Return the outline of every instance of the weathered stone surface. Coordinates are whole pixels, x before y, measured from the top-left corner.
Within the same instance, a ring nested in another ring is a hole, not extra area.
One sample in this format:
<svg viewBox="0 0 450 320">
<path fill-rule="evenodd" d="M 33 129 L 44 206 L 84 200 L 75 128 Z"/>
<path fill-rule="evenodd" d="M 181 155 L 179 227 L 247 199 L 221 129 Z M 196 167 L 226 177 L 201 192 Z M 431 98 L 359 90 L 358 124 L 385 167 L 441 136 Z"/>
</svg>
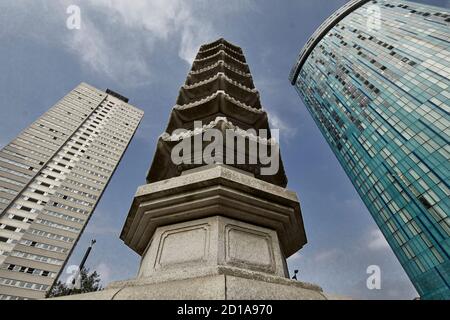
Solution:
<svg viewBox="0 0 450 320">
<path fill-rule="evenodd" d="M 192 66 L 192 70 L 198 70 L 208 66 L 218 60 L 222 60 L 226 63 L 234 68 L 240 69 L 244 72 L 249 73 L 250 71 L 249 67 L 248 67 L 247 63 L 243 62 L 239 59 L 235 58 L 235 57 L 224 50 L 219 50 L 218 52 L 211 55 L 205 58 L 199 59 L 194 60 Z"/>
<path fill-rule="evenodd" d="M 222 43 L 218 43 L 218 44 L 214 46 L 204 50 L 200 49 L 196 57 L 196 59 L 201 59 L 206 58 L 214 54 L 215 54 L 221 50 L 225 51 L 231 56 L 243 62 L 246 62 L 245 57 L 240 49 L 233 49 L 234 45 L 225 44 L 224 42 Z"/>
<path fill-rule="evenodd" d="M 282 187 L 286 187 L 287 181 L 281 157 L 279 153 L 277 142 L 269 137 L 259 137 L 257 131 L 252 132 L 241 129 L 225 117 L 216 117 L 210 122 L 199 128 L 170 135 L 166 133 L 159 138 L 154 160 L 147 176 L 147 181 L 154 182 L 181 175 L 184 171 L 205 166 L 208 162 L 225 163 L 236 168 L 253 173 L 255 177 L 265 181 Z M 211 129 L 217 130 L 221 136 L 223 141 L 220 147 L 216 148 L 213 156 L 204 153 L 205 148 L 211 143 L 202 138 Z M 183 155 L 183 159 L 181 164 L 175 164 L 172 160 L 171 156 L 173 149 L 177 147 L 183 139 L 190 139 L 191 152 Z M 267 157 L 262 159 L 260 153 L 252 151 L 258 149 L 262 149 L 267 151 Z M 245 148 L 237 148 L 236 140 L 244 141 Z M 274 174 L 268 174 L 264 171 L 273 166 Z M 262 163 L 269 157 L 273 162 L 264 164 Z M 198 138 L 200 148 L 195 148 L 195 141 Z M 249 148 L 251 143 L 255 148 Z M 237 158 L 245 160 L 239 162 Z"/>
<path fill-rule="evenodd" d="M 280 248 L 276 231 L 220 216 L 209 217 L 209 218 L 193 220 L 181 223 L 169 225 L 157 228 L 142 259 L 138 277 L 156 276 L 161 273 L 184 272 L 201 267 L 212 266 L 231 266 L 246 270 L 262 272 L 283 277 L 288 276 L 285 260 Z"/>
<path fill-rule="evenodd" d="M 199 53 L 203 53 L 213 49 L 219 45 L 222 45 L 227 47 L 231 50 L 236 52 L 237 53 L 242 54 L 242 50 L 240 47 L 233 44 L 227 41 L 223 38 L 220 38 L 210 43 L 204 44 L 200 47 L 199 52 Z"/>
<path fill-rule="evenodd" d="M 261 105 L 258 91 L 254 88 L 250 88 L 229 77 L 225 73 L 219 72 L 216 75 L 194 84 L 182 86 L 177 101 L 177 105 L 184 105 L 189 104 L 207 96 L 214 92 L 221 91 L 226 92 L 243 104 L 252 108 L 260 109 Z"/>
<path fill-rule="evenodd" d="M 220 72 L 233 79 L 237 81 L 248 88 L 252 89 L 255 88 L 252 78 L 250 73 L 245 73 L 240 70 L 236 69 L 231 66 L 227 64 L 222 60 L 218 60 L 218 61 L 202 69 L 193 71 L 195 70 L 190 71 L 187 77 L 186 81 L 186 85 L 193 85 L 197 83 L 213 76 Z"/>
<path fill-rule="evenodd" d="M 70 300 L 145 300 L 157 300 L 161 299 L 174 300 L 196 300 L 201 299 L 230 300 L 245 299 L 254 300 L 277 299 L 304 300 L 326 300 L 327 296 L 323 293 L 321 288 L 310 284 L 256 272 L 244 271 L 231 267 L 214 267 L 210 268 L 202 268 L 184 273 L 167 274 L 163 277 L 151 277 L 139 278 L 135 280 L 115 282 L 100 292 L 62 297 L 55 299 Z"/>
<path fill-rule="evenodd" d="M 172 110 L 166 130 L 167 134 L 172 134 L 175 129 L 183 129 L 190 130 L 194 129 L 194 121 L 200 121 L 204 124 L 207 124 L 214 120 L 218 115 L 227 117 L 234 124 L 244 130 L 252 128 L 256 130 L 269 128 L 268 119 L 266 112 L 260 109 L 254 108 L 235 99 L 223 91 L 213 91 L 214 93 L 203 98 L 202 100 L 187 104 L 177 105 Z"/>
</svg>

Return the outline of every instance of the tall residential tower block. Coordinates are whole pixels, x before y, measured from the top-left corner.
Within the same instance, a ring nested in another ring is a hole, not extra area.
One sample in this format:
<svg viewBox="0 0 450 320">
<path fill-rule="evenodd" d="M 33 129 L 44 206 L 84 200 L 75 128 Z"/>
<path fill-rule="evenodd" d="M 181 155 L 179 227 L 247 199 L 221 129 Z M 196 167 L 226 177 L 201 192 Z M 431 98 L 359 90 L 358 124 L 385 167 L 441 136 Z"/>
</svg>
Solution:
<svg viewBox="0 0 450 320">
<path fill-rule="evenodd" d="M 326 20 L 306 43 L 291 73 L 290 80 L 302 98 L 310 113 L 420 295 L 424 299 L 450 299 L 450 116 L 450 10 L 406 1 L 377 0 L 350 1 Z"/>
<path fill-rule="evenodd" d="M 32 299 L 43 298 L 58 277 L 76 243 L 84 229 L 134 134 L 143 116 L 144 112 L 128 104 L 128 99 L 110 90 L 104 92 L 86 84 L 82 83 L 63 98 L 21 133 L 0 151 L 0 299 Z"/>
</svg>

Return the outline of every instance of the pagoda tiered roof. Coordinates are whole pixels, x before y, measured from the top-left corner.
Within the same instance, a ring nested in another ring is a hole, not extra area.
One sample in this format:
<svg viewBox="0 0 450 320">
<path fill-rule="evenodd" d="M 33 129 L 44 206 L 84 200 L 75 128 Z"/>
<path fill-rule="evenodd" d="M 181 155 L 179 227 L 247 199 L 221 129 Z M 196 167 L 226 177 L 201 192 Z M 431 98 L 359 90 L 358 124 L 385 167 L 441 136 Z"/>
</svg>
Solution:
<svg viewBox="0 0 450 320">
<path fill-rule="evenodd" d="M 223 38 L 219 38 L 219 39 L 210 43 L 205 44 L 200 47 L 199 52 L 206 52 L 204 51 L 210 50 L 219 45 L 224 45 L 238 53 L 243 53 L 241 48 L 227 41 Z"/>
<path fill-rule="evenodd" d="M 256 89 L 247 87 L 239 82 L 229 77 L 223 73 L 219 72 L 213 76 L 205 80 L 197 82 L 191 85 L 183 85 L 181 88 L 177 103 L 179 105 L 191 103 L 203 97 L 212 92 L 223 91 L 245 104 L 254 108 L 260 109 L 261 105 L 258 92 Z"/>
<path fill-rule="evenodd" d="M 225 44 L 221 43 L 209 49 L 203 50 L 205 51 L 199 51 L 195 59 L 199 59 L 206 58 L 220 51 L 224 51 L 229 55 L 243 62 L 246 62 L 245 57 L 242 53 L 243 52 L 236 51 Z"/>
<path fill-rule="evenodd" d="M 211 55 L 205 58 L 199 59 L 195 59 L 193 63 L 192 70 L 198 70 L 206 67 L 212 63 L 210 62 L 215 62 L 219 60 L 222 60 L 229 65 L 246 73 L 249 73 L 250 71 L 247 63 L 235 58 L 223 50 L 219 50 L 218 52 Z"/>
<path fill-rule="evenodd" d="M 171 112 L 165 132 L 159 138 L 153 162 L 147 176 L 148 183 L 171 178 L 181 175 L 184 171 L 205 165 L 206 161 L 197 161 L 203 154 L 193 153 L 185 157 L 191 160 L 186 163 L 176 164 L 171 160 L 171 153 L 174 147 L 184 139 L 203 136 L 208 129 L 217 129 L 222 133 L 224 140 L 223 157 L 224 163 L 252 174 L 259 179 L 284 187 L 286 186 L 287 180 L 282 163 L 281 158 L 278 153 L 279 168 L 277 172 L 271 175 L 261 174 L 261 170 L 266 164 L 262 163 L 257 159 L 248 160 L 252 157 L 259 157 L 250 153 L 248 149 L 251 141 L 257 143 L 258 147 L 267 147 L 275 143 L 271 136 L 267 114 L 261 105 L 260 96 L 253 83 L 249 67 L 243 54 L 242 49 L 221 38 L 211 43 L 202 45 L 194 61 L 185 83 L 181 88 L 176 103 Z M 246 143 L 246 150 L 233 150 L 233 154 L 247 158 L 247 163 L 228 163 L 226 156 L 228 148 L 237 148 L 234 144 L 226 143 L 225 138 L 227 129 L 238 139 L 244 139 Z M 264 137 L 260 136 L 259 129 L 265 129 L 266 133 Z M 194 127 L 194 121 L 201 121 L 201 127 Z M 210 142 L 203 142 L 202 151 Z M 183 129 L 183 134 L 179 133 L 178 129 Z"/>
<path fill-rule="evenodd" d="M 218 61 L 204 68 L 195 71 L 191 71 L 188 75 L 186 81 L 186 85 L 192 85 L 203 80 L 204 79 L 209 78 L 220 72 L 225 74 L 227 77 L 231 78 L 236 81 L 249 88 L 254 88 L 253 81 L 250 72 L 242 72 L 241 70 L 234 68 L 230 65 L 226 64 L 223 60 L 218 60 Z"/>
</svg>

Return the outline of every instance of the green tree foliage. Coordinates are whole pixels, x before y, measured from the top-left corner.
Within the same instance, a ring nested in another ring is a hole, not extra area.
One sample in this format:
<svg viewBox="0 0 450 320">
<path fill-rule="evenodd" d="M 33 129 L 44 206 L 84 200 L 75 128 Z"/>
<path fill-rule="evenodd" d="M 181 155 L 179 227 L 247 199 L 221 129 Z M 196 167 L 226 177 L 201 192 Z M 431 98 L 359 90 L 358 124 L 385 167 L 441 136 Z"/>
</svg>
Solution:
<svg viewBox="0 0 450 320">
<path fill-rule="evenodd" d="M 57 282 L 47 294 L 47 298 L 64 296 L 68 295 L 84 293 L 93 292 L 97 291 L 102 290 L 100 283 L 101 282 L 100 275 L 95 271 L 89 274 L 89 269 L 83 268 L 81 271 L 81 288 L 77 289 L 78 288 L 70 289 L 67 284 L 60 281 Z"/>
</svg>

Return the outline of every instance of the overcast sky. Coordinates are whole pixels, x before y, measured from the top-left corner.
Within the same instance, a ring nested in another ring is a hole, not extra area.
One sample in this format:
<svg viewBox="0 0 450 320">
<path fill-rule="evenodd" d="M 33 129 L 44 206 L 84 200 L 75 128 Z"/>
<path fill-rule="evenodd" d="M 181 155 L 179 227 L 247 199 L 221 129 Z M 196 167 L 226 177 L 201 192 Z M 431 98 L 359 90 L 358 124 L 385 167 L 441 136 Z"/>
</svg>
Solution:
<svg viewBox="0 0 450 320">
<path fill-rule="evenodd" d="M 145 175 L 153 156 L 157 139 L 164 130 L 169 114 L 200 44 L 223 37 L 243 48 L 264 107 L 268 111 L 272 127 L 281 129 L 281 151 L 289 182 L 288 187 L 299 194 L 309 244 L 288 260 L 290 270 L 299 269 L 300 280 L 319 284 L 326 292 L 364 299 L 382 298 L 412 299 L 417 293 L 310 116 L 288 80 L 288 74 L 301 47 L 323 20 L 346 1 L 340 0 L 232 1 L 134 0 L 86 0 L 82 1 L 0 0 L 0 146 L 4 146 L 23 129 L 82 81 L 101 89 L 110 88 L 130 98 L 130 103 L 144 110 L 145 117 L 68 263 L 78 264 L 91 239 L 96 238 L 97 242 L 86 265 L 99 272 L 105 285 L 111 281 L 133 278 L 138 270 L 139 257 L 118 238 L 137 187 L 145 183 Z M 81 30 L 66 29 L 67 6 L 77 4 L 81 10 Z M 367 268 L 370 264 L 381 267 L 381 290 L 366 289 Z M 420 2 L 449 7 L 450 0 L 430 0 Z"/>
</svg>

